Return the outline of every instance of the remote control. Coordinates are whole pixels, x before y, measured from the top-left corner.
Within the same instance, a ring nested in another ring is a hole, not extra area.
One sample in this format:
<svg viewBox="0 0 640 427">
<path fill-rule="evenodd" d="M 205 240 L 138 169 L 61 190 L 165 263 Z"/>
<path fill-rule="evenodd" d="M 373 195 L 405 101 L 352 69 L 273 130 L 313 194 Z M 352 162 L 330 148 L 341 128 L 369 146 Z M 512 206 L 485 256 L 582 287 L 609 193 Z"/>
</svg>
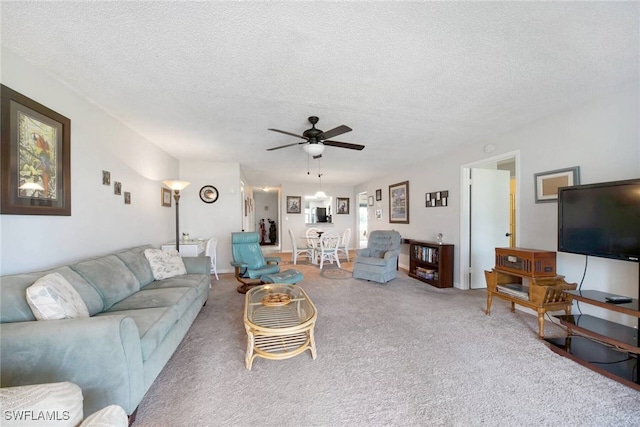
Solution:
<svg viewBox="0 0 640 427">
<path fill-rule="evenodd" d="M 611 297 L 607 297 L 605 298 L 607 302 L 615 304 L 627 303 L 632 302 L 632 299 L 628 297 L 618 296 L 615 296 Z"/>
</svg>

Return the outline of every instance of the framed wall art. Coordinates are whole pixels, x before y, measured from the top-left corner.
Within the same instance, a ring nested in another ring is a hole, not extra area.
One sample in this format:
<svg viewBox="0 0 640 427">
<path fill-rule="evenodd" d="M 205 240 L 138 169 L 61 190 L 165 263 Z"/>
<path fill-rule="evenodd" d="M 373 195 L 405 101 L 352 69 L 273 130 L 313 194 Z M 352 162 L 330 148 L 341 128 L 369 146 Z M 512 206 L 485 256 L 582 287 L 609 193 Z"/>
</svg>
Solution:
<svg viewBox="0 0 640 427">
<path fill-rule="evenodd" d="M 558 195 L 558 188 L 568 186 L 579 185 L 579 166 L 571 167 L 572 168 L 561 169 L 545 172 L 537 173 L 534 175 L 535 183 L 535 203 L 556 202 Z"/>
<path fill-rule="evenodd" d="M 336 214 L 349 214 L 350 210 L 349 202 L 350 198 L 345 198 L 337 197 L 336 206 Z"/>
<path fill-rule="evenodd" d="M 375 193 L 376 201 L 381 201 L 382 199 L 382 191 L 381 189 L 377 189 Z"/>
<path fill-rule="evenodd" d="M 172 203 L 171 191 L 169 188 L 163 187 L 161 189 L 161 205 L 165 207 L 171 207 Z"/>
<path fill-rule="evenodd" d="M 373 206 L 374 204 L 374 196 L 368 196 L 368 206 Z"/>
<path fill-rule="evenodd" d="M 287 196 L 286 201 L 286 205 L 287 213 L 296 214 L 300 214 L 301 212 L 301 196 Z"/>
<path fill-rule="evenodd" d="M 131 193 L 129 192 L 124 192 L 124 203 L 127 204 L 131 204 Z"/>
<path fill-rule="evenodd" d="M 406 181 L 395 184 L 389 186 L 389 223 L 409 223 L 409 181 Z"/>
<path fill-rule="evenodd" d="M 0 213 L 5 214 L 71 216 L 70 155 L 70 119 L 3 85 L 0 85 L 1 97 L 0 119 L 1 123 L 0 176 L 1 185 L 0 198 Z"/>
</svg>

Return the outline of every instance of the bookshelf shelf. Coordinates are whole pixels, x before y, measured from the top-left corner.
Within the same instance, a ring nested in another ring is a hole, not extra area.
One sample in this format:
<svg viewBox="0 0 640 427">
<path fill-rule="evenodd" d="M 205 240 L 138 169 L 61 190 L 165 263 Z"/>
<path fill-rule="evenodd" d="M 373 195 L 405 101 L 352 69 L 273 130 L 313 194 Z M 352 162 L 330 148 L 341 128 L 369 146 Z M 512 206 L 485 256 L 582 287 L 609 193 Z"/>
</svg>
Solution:
<svg viewBox="0 0 640 427">
<path fill-rule="evenodd" d="M 450 244 L 441 244 L 430 242 L 411 240 L 408 242 L 410 245 L 410 263 L 409 276 L 439 288 L 453 287 L 453 267 L 454 245 Z"/>
</svg>

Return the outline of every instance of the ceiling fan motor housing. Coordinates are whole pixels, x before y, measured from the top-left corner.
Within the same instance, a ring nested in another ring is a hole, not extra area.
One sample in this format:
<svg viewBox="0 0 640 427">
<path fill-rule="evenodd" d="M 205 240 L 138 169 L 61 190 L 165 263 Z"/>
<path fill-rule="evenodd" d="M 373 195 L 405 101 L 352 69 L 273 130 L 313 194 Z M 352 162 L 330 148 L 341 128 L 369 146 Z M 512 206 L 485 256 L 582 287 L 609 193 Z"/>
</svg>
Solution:
<svg viewBox="0 0 640 427">
<path fill-rule="evenodd" d="M 319 118 L 315 116 L 309 116 L 308 121 L 312 124 L 312 128 L 305 131 L 304 130 L 303 136 L 308 139 L 309 143 L 317 143 L 319 142 L 318 137 L 320 135 L 324 132 L 323 131 L 315 128 L 315 124 L 319 121 Z"/>
</svg>

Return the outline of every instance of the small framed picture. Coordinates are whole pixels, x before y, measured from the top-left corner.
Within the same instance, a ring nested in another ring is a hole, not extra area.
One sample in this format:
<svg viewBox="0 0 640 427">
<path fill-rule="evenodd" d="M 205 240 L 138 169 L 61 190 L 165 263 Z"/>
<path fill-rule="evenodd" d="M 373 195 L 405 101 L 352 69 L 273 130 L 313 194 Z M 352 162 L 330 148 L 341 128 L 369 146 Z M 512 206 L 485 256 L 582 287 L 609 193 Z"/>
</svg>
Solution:
<svg viewBox="0 0 640 427">
<path fill-rule="evenodd" d="M 368 199 L 368 206 L 373 206 L 374 204 L 374 196 L 369 196 Z"/>
<path fill-rule="evenodd" d="M 286 205 L 287 213 L 290 214 L 300 214 L 301 212 L 301 196 L 287 196 L 286 199 Z"/>
<path fill-rule="evenodd" d="M 161 189 L 161 205 L 165 207 L 171 207 L 172 203 L 171 194 L 171 190 L 167 188 L 163 187 Z"/>
<path fill-rule="evenodd" d="M 121 195 L 122 193 L 122 186 L 121 182 L 115 181 L 114 184 L 114 194 L 117 195 Z"/>
<path fill-rule="evenodd" d="M 382 219 L 383 211 L 382 209 L 376 209 L 375 214 L 377 220 L 381 220 Z"/>
<path fill-rule="evenodd" d="M 103 185 L 109 186 L 111 185 L 110 172 L 108 171 L 103 170 L 102 173 L 102 181 Z"/>
<path fill-rule="evenodd" d="M 336 213 L 339 214 L 349 214 L 350 210 L 349 209 L 349 198 L 342 198 L 338 197 L 337 199 L 336 206 Z"/>
<path fill-rule="evenodd" d="M 382 199 L 382 191 L 381 189 L 377 189 L 375 193 L 376 195 L 376 201 L 381 201 Z"/>
<path fill-rule="evenodd" d="M 556 202 L 557 200 L 559 188 L 568 186 L 579 185 L 579 166 L 569 168 L 537 173 L 534 175 L 535 183 L 535 203 Z"/>
<path fill-rule="evenodd" d="M 124 192 L 124 203 L 127 204 L 131 204 L 131 193 L 129 192 Z"/>
</svg>

